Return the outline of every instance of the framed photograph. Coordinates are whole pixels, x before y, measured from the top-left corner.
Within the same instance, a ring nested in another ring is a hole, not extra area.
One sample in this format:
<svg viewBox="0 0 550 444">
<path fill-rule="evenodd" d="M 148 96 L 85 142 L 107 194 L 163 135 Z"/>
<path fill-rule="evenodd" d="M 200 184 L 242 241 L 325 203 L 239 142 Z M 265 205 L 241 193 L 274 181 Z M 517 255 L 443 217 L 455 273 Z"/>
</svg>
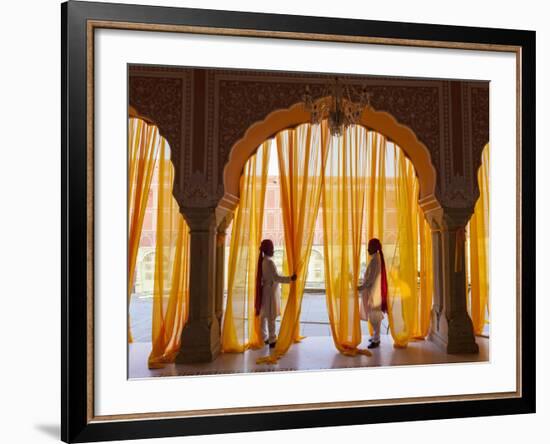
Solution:
<svg viewBox="0 0 550 444">
<path fill-rule="evenodd" d="M 62 439 L 67 443 L 527 413 L 535 413 L 535 32 L 526 31 L 70 1 L 62 6 Z"/>
</svg>

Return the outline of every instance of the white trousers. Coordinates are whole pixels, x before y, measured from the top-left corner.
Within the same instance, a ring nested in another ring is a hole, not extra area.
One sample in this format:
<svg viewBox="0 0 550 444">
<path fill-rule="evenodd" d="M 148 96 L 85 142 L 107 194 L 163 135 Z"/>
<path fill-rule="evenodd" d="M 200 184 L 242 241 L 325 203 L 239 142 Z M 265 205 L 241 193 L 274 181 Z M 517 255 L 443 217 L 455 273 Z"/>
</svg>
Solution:
<svg viewBox="0 0 550 444">
<path fill-rule="evenodd" d="M 265 343 L 266 339 L 269 343 L 275 343 L 277 338 L 276 335 L 276 318 L 270 318 L 262 315 L 261 320 L 262 338 Z"/>
<path fill-rule="evenodd" d="M 371 324 L 373 328 L 373 334 L 371 340 L 374 342 L 380 342 L 380 333 L 381 323 L 384 317 L 384 312 L 379 308 L 370 308 L 368 314 L 368 319 Z"/>
</svg>

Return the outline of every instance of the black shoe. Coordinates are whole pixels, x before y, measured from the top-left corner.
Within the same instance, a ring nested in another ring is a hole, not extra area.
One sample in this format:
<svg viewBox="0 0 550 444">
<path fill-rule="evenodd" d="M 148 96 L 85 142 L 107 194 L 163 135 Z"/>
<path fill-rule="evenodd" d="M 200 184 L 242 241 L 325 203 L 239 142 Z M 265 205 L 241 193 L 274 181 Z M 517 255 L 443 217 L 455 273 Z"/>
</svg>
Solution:
<svg viewBox="0 0 550 444">
<path fill-rule="evenodd" d="M 267 341 L 266 339 L 264 342 L 265 345 L 268 345 L 269 343 L 268 339 Z"/>
<path fill-rule="evenodd" d="M 272 348 L 274 348 L 276 345 L 276 341 L 272 343 L 269 343 L 269 347 Z"/>
<path fill-rule="evenodd" d="M 380 343 L 380 341 L 373 341 L 371 340 L 369 345 L 366 347 L 369 349 L 371 349 L 379 347 Z"/>
</svg>

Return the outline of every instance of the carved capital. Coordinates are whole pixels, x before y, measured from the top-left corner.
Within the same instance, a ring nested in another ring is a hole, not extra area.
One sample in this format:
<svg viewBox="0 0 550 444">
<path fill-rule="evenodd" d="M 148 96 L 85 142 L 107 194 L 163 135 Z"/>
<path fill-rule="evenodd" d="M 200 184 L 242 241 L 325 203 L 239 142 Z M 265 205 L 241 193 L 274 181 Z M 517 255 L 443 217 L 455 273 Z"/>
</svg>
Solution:
<svg viewBox="0 0 550 444">
<path fill-rule="evenodd" d="M 190 233 L 205 232 L 210 232 L 215 233 L 217 224 L 216 221 L 216 212 L 215 208 L 209 207 L 181 207 L 180 212 L 184 217 L 190 229 Z"/>
<path fill-rule="evenodd" d="M 230 213 L 223 217 L 220 223 L 218 224 L 217 229 L 217 244 L 219 245 L 223 245 L 225 244 L 227 228 L 228 228 L 232 219 L 234 213 Z"/>
<path fill-rule="evenodd" d="M 180 200 L 178 202 L 182 207 L 186 207 L 209 208 L 216 207 L 220 199 L 219 193 L 212 191 L 212 184 L 203 172 L 199 171 L 197 171 L 185 178 L 183 188 L 178 194 Z"/>
<path fill-rule="evenodd" d="M 478 196 L 470 191 L 474 188 L 474 183 L 471 183 L 466 176 L 455 175 L 448 184 L 441 188 L 440 192 L 438 194 L 439 200 L 443 206 L 452 209 L 462 209 L 474 206 Z"/>
<path fill-rule="evenodd" d="M 425 212 L 425 217 L 427 218 L 428 222 L 433 230 L 444 231 L 455 231 L 466 226 L 473 212 L 473 205 L 472 207 L 462 208 L 449 208 L 441 207 Z"/>
</svg>

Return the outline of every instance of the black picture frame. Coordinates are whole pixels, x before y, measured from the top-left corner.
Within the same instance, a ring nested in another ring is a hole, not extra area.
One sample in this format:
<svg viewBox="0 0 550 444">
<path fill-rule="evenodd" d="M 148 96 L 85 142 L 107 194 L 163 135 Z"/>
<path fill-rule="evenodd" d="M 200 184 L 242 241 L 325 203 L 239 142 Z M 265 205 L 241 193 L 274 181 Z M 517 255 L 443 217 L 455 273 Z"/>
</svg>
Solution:
<svg viewBox="0 0 550 444">
<path fill-rule="evenodd" d="M 314 17 L 147 6 L 70 1 L 61 5 L 62 103 L 62 158 L 61 162 L 62 214 L 62 268 L 61 281 L 62 314 L 61 435 L 64 442 L 82 442 L 270 430 L 498 415 L 535 413 L 535 348 L 535 100 L 535 31 L 527 31 Z M 92 19 L 124 22 L 317 34 L 447 42 L 456 42 L 518 46 L 521 54 L 521 137 L 519 142 L 521 173 L 521 294 L 521 329 L 518 333 L 521 341 L 521 396 L 512 398 L 425 403 L 264 413 L 243 413 L 227 415 L 112 421 L 94 421 L 90 416 L 88 343 L 93 330 L 87 299 L 89 280 L 88 264 L 89 254 L 88 208 L 88 190 L 87 173 L 89 165 L 87 150 L 90 134 L 86 131 L 89 114 L 87 90 L 87 22 Z"/>
</svg>

